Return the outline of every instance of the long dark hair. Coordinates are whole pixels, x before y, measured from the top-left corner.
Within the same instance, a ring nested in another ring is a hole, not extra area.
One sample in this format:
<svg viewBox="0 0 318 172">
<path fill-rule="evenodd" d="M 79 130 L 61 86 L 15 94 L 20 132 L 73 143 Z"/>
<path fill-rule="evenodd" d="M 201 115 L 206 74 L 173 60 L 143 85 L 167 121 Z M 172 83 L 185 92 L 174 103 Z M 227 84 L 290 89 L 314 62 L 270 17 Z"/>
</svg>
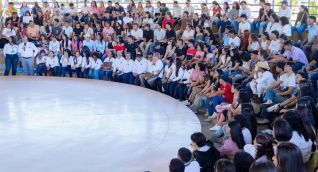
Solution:
<svg viewBox="0 0 318 172">
<path fill-rule="evenodd" d="M 67 35 L 65 33 L 64 35 L 66 39 L 64 42 L 64 39 L 61 40 L 62 44 L 63 49 L 64 47 L 64 43 L 66 48 L 68 47 L 68 40 L 69 40 Z"/>
<path fill-rule="evenodd" d="M 228 125 L 230 129 L 230 133 L 231 139 L 235 142 L 239 149 L 243 149 L 243 148 L 245 144 L 242 132 L 240 123 L 237 121 L 232 121 L 228 123 Z"/>
<path fill-rule="evenodd" d="M 179 72 L 179 70 L 182 66 L 182 60 L 179 58 L 174 59 L 176 60 L 176 69 L 175 74 L 178 78 Z"/>
<path fill-rule="evenodd" d="M 303 119 L 303 124 L 312 141 L 316 139 L 314 131 L 312 128 L 313 125 L 316 129 L 317 127 L 317 116 L 318 112 L 314 102 L 311 97 L 307 96 L 306 96 L 298 99 L 297 104 L 297 111 L 303 116 L 302 121 Z"/>
<path fill-rule="evenodd" d="M 272 158 L 274 155 L 273 143 L 271 138 L 268 135 L 261 133 L 257 135 L 255 139 L 257 144 L 256 147 L 256 155 L 255 159 L 257 159 L 265 155 L 267 158 L 267 160 L 272 160 Z"/>
<path fill-rule="evenodd" d="M 303 136 L 306 141 L 309 141 L 310 137 L 310 136 L 305 127 L 303 123 L 303 117 L 302 115 L 297 112 L 299 111 L 294 110 L 290 110 L 286 112 L 285 112 L 283 116 L 283 117 L 291 126 L 293 130 L 297 132 L 300 136 Z"/>
<path fill-rule="evenodd" d="M 293 143 L 285 142 L 278 145 L 276 154 L 278 165 L 277 164 L 279 172 L 304 172 L 306 171 L 303 165 L 303 161 L 301 152 L 299 148 L 295 145 Z"/>
</svg>

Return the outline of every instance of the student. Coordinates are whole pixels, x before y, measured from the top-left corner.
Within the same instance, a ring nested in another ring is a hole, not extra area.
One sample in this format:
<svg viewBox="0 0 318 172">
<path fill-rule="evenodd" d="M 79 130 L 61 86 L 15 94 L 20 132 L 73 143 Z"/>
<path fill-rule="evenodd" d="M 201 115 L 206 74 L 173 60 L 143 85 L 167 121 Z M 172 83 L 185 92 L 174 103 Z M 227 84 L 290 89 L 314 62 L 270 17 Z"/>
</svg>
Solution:
<svg viewBox="0 0 318 172">
<path fill-rule="evenodd" d="M 226 159 L 218 159 L 220 160 L 216 161 L 214 168 L 214 172 L 236 172 L 236 170 L 234 165 L 230 160 Z"/>
<path fill-rule="evenodd" d="M 123 79 L 123 83 L 129 84 L 133 84 L 134 79 L 133 76 L 134 62 L 131 58 L 131 54 L 129 53 L 127 53 L 126 56 L 125 63 L 124 61 L 123 68 L 123 76 L 122 74 Z"/>
<path fill-rule="evenodd" d="M 171 82 L 169 85 L 169 95 L 173 97 L 174 97 L 176 88 L 178 84 L 178 82 L 182 79 L 184 74 L 184 70 L 183 68 L 181 59 L 177 58 L 174 61 L 174 65 L 175 67 L 173 71 L 172 70 L 173 74 L 172 74 L 173 76 Z"/>
<path fill-rule="evenodd" d="M 88 78 L 89 76 L 90 63 L 91 64 L 90 62 L 92 57 L 90 57 L 90 53 L 89 52 L 85 52 L 84 55 L 82 62 L 81 71 L 81 78 Z"/>
<path fill-rule="evenodd" d="M 58 76 L 59 74 L 59 61 L 57 57 L 53 51 L 50 51 L 49 54 L 49 58 L 47 58 L 46 63 L 46 67 L 49 72 L 51 72 L 53 76 Z"/>
<path fill-rule="evenodd" d="M 171 160 L 169 166 L 169 172 L 185 172 L 185 168 L 184 163 L 180 160 L 176 158 L 175 158 Z"/>
<path fill-rule="evenodd" d="M 270 161 L 267 161 L 263 162 L 255 162 L 252 164 L 251 165 L 249 169 L 249 172 L 278 172 L 278 171 L 274 164 Z"/>
<path fill-rule="evenodd" d="M 271 161 L 273 156 L 274 156 L 274 150 L 272 140 L 268 135 L 261 133 L 259 134 L 258 134 L 254 140 L 254 146 L 256 150 L 255 159 L 256 162 L 262 162 Z"/>
<path fill-rule="evenodd" d="M 89 66 L 90 67 L 89 72 L 89 77 L 94 79 L 99 80 L 100 78 L 102 64 L 103 64 L 100 58 L 99 59 L 99 54 L 95 52 L 96 53 L 93 53 L 92 57 L 89 62 L 90 63 Z"/>
<path fill-rule="evenodd" d="M 304 66 L 308 65 L 308 60 L 304 52 L 299 48 L 294 46 L 292 41 L 290 40 L 289 40 L 285 42 L 284 47 L 285 51 L 288 51 L 287 55 L 287 59 L 285 60 L 291 60 L 296 64 L 293 64 L 293 71 L 296 72 L 299 70 L 301 70 Z"/>
<path fill-rule="evenodd" d="M 200 172 L 200 167 L 199 163 L 195 160 L 192 161 L 191 158 L 192 160 L 192 154 L 190 150 L 186 148 L 183 147 L 178 150 L 178 159 L 180 159 L 184 164 L 185 168 L 185 172 Z"/>
<path fill-rule="evenodd" d="M 298 172 L 304 172 L 306 171 L 304 167 L 300 149 L 295 145 L 287 142 L 288 143 L 282 143 L 277 146 L 277 150 L 273 159 L 274 164 L 275 164 L 279 171 Z"/>
<path fill-rule="evenodd" d="M 106 57 L 103 62 L 103 70 L 101 76 L 101 80 L 105 74 L 105 77 L 106 81 L 111 81 L 113 80 L 112 76 L 113 70 L 116 64 L 116 60 L 113 56 L 112 52 L 108 50 L 106 52 Z"/>
<path fill-rule="evenodd" d="M 137 55 L 136 59 L 134 63 L 133 75 L 134 79 L 134 84 L 139 86 L 141 81 L 140 80 L 140 76 L 146 73 L 148 68 L 148 65 L 149 61 L 143 57 L 140 53 L 137 53 Z"/>
<path fill-rule="evenodd" d="M 227 47 L 229 47 L 231 49 L 237 48 L 238 49 L 240 47 L 241 43 L 241 41 L 239 37 L 235 35 L 235 34 L 233 30 L 230 30 L 229 33 L 229 39 Z"/>
<path fill-rule="evenodd" d="M 81 76 L 81 69 L 83 61 L 83 57 L 81 56 L 79 51 L 76 51 L 75 53 L 75 57 L 73 57 L 71 61 L 70 60 L 71 66 L 72 71 L 75 71 L 77 75 L 77 78 L 80 78 Z"/>
<path fill-rule="evenodd" d="M 215 163 L 219 158 L 220 160 L 220 152 L 215 148 L 211 142 L 207 142 L 206 139 L 206 138 L 202 133 L 196 132 L 191 135 L 191 147 L 192 147 L 195 160 L 198 162 L 201 168 L 201 171 L 205 172 L 213 170 Z"/>
<path fill-rule="evenodd" d="M 36 68 L 35 74 L 39 76 L 42 76 L 44 72 L 45 77 L 46 75 L 47 77 L 47 73 L 46 62 L 47 58 L 49 58 L 46 54 L 45 50 L 41 50 L 39 54 L 36 58 L 37 70 Z"/>
<path fill-rule="evenodd" d="M 61 68 L 60 72 L 61 76 L 65 77 L 66 76 L 66 72 L 68 72 L 70 77 L 72 77 L 72 76 L 71 72 L 72 73 L 71 69 L 70 56 L 71 54 L 68 53 L 70 52 L 66 50 L 62 52 L 64 53 L 63 54 L 60 60 Z"/>
<path fill-rule="evenodd" d="M 268 52 L 270 56 L 279 54 L 280 52 L 281 43 L 279 39 L 279 32 L 276 30 L 272 31 L 272 32 L 270 36 L 270 40 L 271 40 L 270 44 L 268 48 Z"/>
<path fill-rule="evenodd" d="M 250 24 L 247 20 L 247 16 L 244 14 L 243 13 L 240 17 L 240 21 L 239 26 L 238 34 L 241 38 L 242 36 L 243 38 L 244 32 L 248 31 L 249 33 L 251 28 Z"/>
<path fill-rule="evenodd" d="M 249 154 L 248 153 L 243 151 L 241 151 L 237 152 L 234 156 L 233 163 L 235 167 L 236 171 L 237 172 L 246 172 L 250 169 L 249 168 L 254 161 L 255 161 L 253 157 Z"/>
<path fill-rule="evenodd" d="M 15 41 L 14 37 L 12 36 L 11 36 L 7 38 L 8 41 L 9 42 L 4 45 L 3 51 L 5 58 L 5 70 L 4 75 L 6 76 L 10 75 L 9 74 L 12 67 L 12 75 L 16 75 L 18 62 L 19 58 L 18 56 L 18 52 L 19 48 Z"/>
<path fill-rule="evenodd" d="M 114 81 L 118 82 L 122 82 L 122 76 L 124 72 L 124 65 L 126 61 L 126 60 L 123 56 L 121 51 L 119 51 L 116 53 L 117 55 L 114 67 L 113 66 L 112 78 L 114 78 Z"/>
</svg>

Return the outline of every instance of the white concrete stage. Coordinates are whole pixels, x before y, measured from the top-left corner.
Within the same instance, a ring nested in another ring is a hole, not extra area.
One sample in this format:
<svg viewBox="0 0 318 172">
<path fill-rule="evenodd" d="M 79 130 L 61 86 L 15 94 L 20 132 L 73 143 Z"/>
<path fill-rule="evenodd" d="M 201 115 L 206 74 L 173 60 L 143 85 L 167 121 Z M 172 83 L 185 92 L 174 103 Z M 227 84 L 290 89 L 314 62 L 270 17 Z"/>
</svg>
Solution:
<svg viewBox="0 0 318 172">
<path fill-rule="evenodd" d="M 176 157 L 178 148 L 183 147 L 190 147 L 190 135 L 196 131 L 201 131 L 200 123 L 196 116 L 186 107 L 174 99 L 154 91 L 134 86 L 110 82 L 81 79 L 45 77 L 0 77 L 0 172 L 142 172 L 146 171 L 157 172 L 167 172 L 170 159 Z"/>
</svg>

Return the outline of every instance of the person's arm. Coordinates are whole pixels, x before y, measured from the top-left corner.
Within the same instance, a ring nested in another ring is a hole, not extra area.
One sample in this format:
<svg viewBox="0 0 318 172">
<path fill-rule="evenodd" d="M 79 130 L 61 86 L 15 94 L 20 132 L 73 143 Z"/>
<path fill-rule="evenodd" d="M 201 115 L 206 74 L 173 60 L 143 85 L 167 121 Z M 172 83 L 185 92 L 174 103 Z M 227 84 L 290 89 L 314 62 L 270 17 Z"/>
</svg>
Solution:
<svg viewBox="0 0 318 172">
<path fill-rule="evenodd" d="M 290 86 L 289 86 L 287 91 L 282 92 L 275 94 L 279 96 L 284 96 L 291 95 L 293 93 L 294 89 L 294 87 Z"/>
<path fill-rule="evenodd" d="M 235 66 L 233 67 L 231 67 L 227 70 L 231 70 L 230 71 L 238 69 L 238 68 L 240 64 L 239 63 L 235 63 Z"/>
</svg>

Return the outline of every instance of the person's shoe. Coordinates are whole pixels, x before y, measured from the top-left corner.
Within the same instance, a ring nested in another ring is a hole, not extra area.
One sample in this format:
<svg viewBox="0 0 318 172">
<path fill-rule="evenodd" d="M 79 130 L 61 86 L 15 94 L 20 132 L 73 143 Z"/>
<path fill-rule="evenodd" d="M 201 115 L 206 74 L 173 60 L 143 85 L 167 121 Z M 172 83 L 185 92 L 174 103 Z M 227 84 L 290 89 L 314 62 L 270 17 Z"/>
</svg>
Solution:
<svg viewBox="0 0 318 172">
<path fill-rule="evenodd" d="M 264 103 L 262 104 L 267 105 L 274 103 L 272 101 L 272 100 L 268 100 Z"/>
<path fill-rule="evenodd" d="M 279 109 L 279 104 L 276 104 L 272 106 L 267 108 L 267 112 L 271 112 L 276 111 Z"/>
<path fill-rule="evenodd" d="M 271 122 L 267 119 L 266 118 L 258 120 L 257 119 L 257 123 L 261 125 L 264 125 L 269 123 Z"/>
<path fill-rule="evenodd" d="M 215 125 L 212 127 L 208 129 L 211 131 L 216 131 L 221 128 L 221 126 Z"/>
<path fill-rule="evenodd" d="M 217 118 L 217 114 L 218 113 L 214 112 L 211 117 L 212 119 L 216 119 Z"/>
<path fill-rule="evenodd" d="M 180 102 L 186 106 L 189 106 L 190 104 L 191 103 L 187 100 Z"/>
<path fill-rule="evenodd" d="M 203 121 L 208 122 L 214 121 L 213 120 L 213 119 L 210 115 L 208 118 Z"/>
</svg>

